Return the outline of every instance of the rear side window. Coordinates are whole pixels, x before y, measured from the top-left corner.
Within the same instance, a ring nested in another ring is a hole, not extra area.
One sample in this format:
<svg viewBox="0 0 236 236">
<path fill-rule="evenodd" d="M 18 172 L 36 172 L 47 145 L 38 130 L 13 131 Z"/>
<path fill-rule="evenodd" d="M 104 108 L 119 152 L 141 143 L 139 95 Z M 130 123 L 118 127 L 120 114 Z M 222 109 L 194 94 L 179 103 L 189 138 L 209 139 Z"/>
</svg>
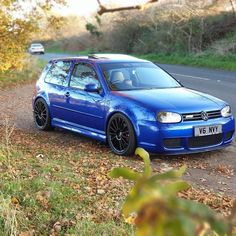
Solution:
<svg viewBox="0 0 236 236">
<path fill-rule="evenodd" d="M 68 75 L 71 64 L 71 62 L 67 61 L 58 61 L 52 65 L 45 78 L 45 82 L 53 84 L 62 86 L 66 86 L 67 84 L 67 75 Z"/>
<path fill-rule="evenodd" d="M 70 87 L 79 89 L 84 90 L 85 86 L 92 83 L 98 85 L 99 88 L 100 86 L 100 84 L 96 73 L 91 65 L 85 63 L 81 63 L 76 65 L 73 71 L 70 82 Z"/>
</svg>

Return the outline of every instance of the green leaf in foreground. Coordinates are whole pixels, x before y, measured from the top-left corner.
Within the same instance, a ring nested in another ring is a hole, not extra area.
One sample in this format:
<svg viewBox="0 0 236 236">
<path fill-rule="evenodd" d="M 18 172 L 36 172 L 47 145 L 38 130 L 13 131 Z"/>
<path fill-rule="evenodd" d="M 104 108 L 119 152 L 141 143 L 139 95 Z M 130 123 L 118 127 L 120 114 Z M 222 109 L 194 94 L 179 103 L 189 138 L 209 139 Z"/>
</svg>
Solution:
<svg viewBox="0 0 236 236">
<path fill-rule="evenodd" d="M 135 154 L 140 156 L 144 161 L 144 169 L 143 173 L 139 173 L 127 168 L 115 168 L 110 172 L 109 176 L 114 178 L 121 177 L 134 181 L 134 185 L 129 192 L 123 205 L 122 213 L 126 219 L 135 214 L 136 235 L 153 236 L 151 235 L 163 236 L 167 235 L 171 236 L 212 235 L 218 235 L 222 236 L 227 235 L 231 235 L 232 229 L 232 221 L 224 219 L 206 205 L 193 201 L 188 200 L 178 197 L 178 193 L 189 188 L 191 186 L 185 181 L 181 179 L 186 170 L 186 166 L 183 166 L 179 169 L 153 175 L 151 165 L 149 154 L 142 148 L 137 148 Z"/>
<path fill-rule="evenodd" d="M 109 174 L 110 177 L 115 178 L 123 177 L 123 178 L 131 180 L 136 180 L 142 176 L 138 173 L 128 168 L 114 168 Z"/>
</svg>

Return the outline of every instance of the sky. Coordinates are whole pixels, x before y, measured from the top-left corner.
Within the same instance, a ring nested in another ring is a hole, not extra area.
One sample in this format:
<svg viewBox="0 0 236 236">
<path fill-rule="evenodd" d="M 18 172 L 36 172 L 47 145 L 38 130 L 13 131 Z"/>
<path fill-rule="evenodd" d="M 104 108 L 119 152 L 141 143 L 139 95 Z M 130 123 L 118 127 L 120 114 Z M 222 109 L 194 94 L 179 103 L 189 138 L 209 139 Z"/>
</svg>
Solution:
<svg viewBox="0 0 236 236">
<path fill-rule="evenodd" d="M 96 0 L 67 0 L 68 4 L 68 6 L 67 8 L 63 7 L 60 11 L 60 14 L 67 15 L 78 15 L 82 16 L 87 17 L 93 13 L 98 9 L 98 5 Z M 106 6 L 107 5 L 114 4 L 118 6 L 127 6 L 139 4 L 147 2 L 147 0 L 100 0 L 102 4 Z"/>
</svg>

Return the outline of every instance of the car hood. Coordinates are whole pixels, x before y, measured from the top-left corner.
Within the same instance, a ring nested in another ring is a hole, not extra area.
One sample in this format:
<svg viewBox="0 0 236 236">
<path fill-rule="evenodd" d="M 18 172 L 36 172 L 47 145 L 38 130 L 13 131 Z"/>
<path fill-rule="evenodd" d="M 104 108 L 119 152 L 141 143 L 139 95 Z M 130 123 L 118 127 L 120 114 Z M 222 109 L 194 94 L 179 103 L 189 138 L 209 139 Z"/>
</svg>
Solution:
<svg viewBox="0 0 236 236">
<path fill-rule="evenodd" d="M 206 94 L 193 90 L 182 87 L 178 88 L 160 89 L 140 90 L 124 91 L 120 91 L 112 92 L 115 94 L 136 102 L 148 108 L 153 109 L 156 111 L 170 111 L 182 113 L 197 112 L 203 111 L 218 110 L 222 108 L 226 104 L 223 101 L 210 95 Z"/>
</svg>

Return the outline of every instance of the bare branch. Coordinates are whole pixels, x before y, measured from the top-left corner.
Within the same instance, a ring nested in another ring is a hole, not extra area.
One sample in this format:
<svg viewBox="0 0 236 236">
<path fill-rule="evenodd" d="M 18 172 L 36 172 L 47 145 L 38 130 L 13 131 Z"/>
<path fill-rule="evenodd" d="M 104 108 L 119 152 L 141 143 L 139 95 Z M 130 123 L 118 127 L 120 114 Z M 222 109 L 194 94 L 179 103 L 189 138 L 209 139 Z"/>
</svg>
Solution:
<svg viewBox="0 0 236 236">
<path fill-rule="evenodd" d="M 121 11 L 130 10 L 140 10 L 145 8 L 150 4 L 157 2 L 159 1 L 157 0 L 150 0 L 143 4 L 131 6 L 123 7 L 111 8 L 107 8 L 103 5 L 102 4 L 100 0 L 97 0 L 98 4 L 100 8 L 98 12 L 97 11 L 98 15 L 101 15 L 105 13 L 109 13 Z"/>
<path fill-rule="evenodd" d="M 236 13 L 233 1 L 231 0 L 230 0 L 231 8 L 232 6 L 232 11 L 235 17 L 236 17 Z"/>
</svg>

